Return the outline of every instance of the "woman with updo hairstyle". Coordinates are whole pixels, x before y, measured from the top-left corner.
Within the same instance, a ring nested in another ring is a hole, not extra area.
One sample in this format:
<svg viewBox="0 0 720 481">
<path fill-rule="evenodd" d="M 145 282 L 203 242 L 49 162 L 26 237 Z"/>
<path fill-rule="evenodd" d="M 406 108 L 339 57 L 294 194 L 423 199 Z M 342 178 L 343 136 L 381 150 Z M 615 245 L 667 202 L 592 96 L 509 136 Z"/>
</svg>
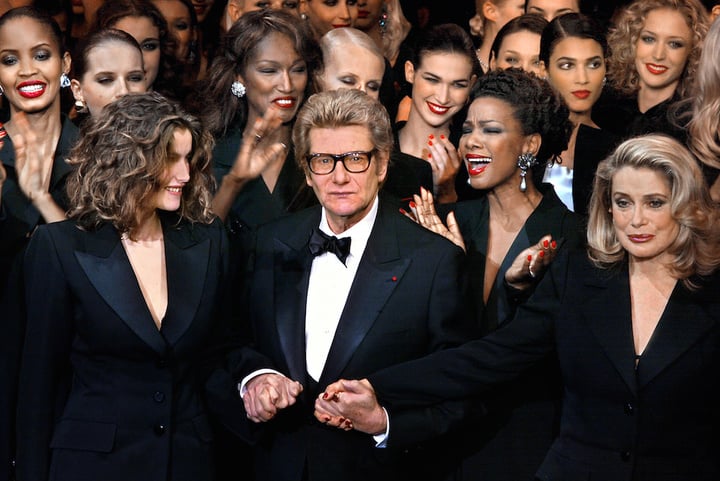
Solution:
<svg viewBox="0 0 720 481">
<path fill-rule="evenodd" d="M 606 60 L 609 52 L 603 29 L 591 18 L 579 13 L 568 13 L 554 18 L 544 30 L 541 37 L 540 58 L 548 82 L 568 106 L 574 128 L 567 149 L 562 153 L 557 162 L 549 164 L 545 171 L 537 171 L 537 179 L 553 184 L 557 194 L 569 209 L 586 217 L 596 167 L 614 148 L 617 142 L 615 135 L 599 128 L 592 118 L 592 109 L 602 93 L 606 80 Z"/>
<path fill-rule="evenodd" d="M 145 69 L 147 90 L 154 90 L 175 99 L 182 99 L 184 96 L 181 67 L 176 60 L 173 52 L 174 44 L 170 36 L 167 23 L 157 7 L 149 0 L 115 0 L 106 2 L 97 10 L 93 30 L 113 28 L 125 31 L 135 38 L 143 53 L 143 60 Z"/>
<path fill-rule="evenodd" d="M 592 113 L 598 125 L 624 138 L 655 132 L 667 133 L 684 142 L 685 132 L 674 124 L 671 107 L 680 100 L 690 96 L 704 39 L 709 25 L 706 9 L 698 0 L 636 0 L 627 6 L 620 9 L 613 19 L 608 38 L 611 53 L 609 58 L 607 75 L 610 86 L 614 89 L 598 102 L 598 109 Z"/>
<path fill-rule="evenodd" d="M 320 49 L 304 25 L 295 15 L 282 11 L 263 10 L 244 13 L 225 35 L 220 50 L 210 66 L 207 79 L 203 84 L 195 108 L 217 140 L 213 155 L 213 168 L 219 187 L 213 201 L 213 211 L 229 224 L 234 232 L 246 232 L 261 224 L 314 202 L 314 196 L 305 183 L 303 172 L 297 168 L 293 160 L 291 136 L 292 126 L 298 110 L 308 95 L 312 78 L 321 63 Z"/>
<path fill-rule="evenodd" d="M 491 70 L 511 68 L 520 68 L 540 76 L 545 76 L 540 61 L 540 41 L 543 32 L 548 23 L 543 17 L 533 14 L 526 14 L 514 18 L 506 23 L 498 32 L 490 48 L 490 66 Z"/>
<path fill-rule="evenodd" d="M 481 335 L 486 335 L 509 323 L 518 300 L 528 297 L 561 244 L 564 248 L 580 245 L 582 236 L 579 219 L 565 207 L 549 184 L 536 185 L 532 171 L 542 171 L 566 149 L 572 130 L 568 108 L 545 81 L 518 68 L 491 71 L 479 78 L 473 89 L 457 152 L 469 173 L 470 187 L 485 193 L 481 198 L 438 207 L 441 216 L 436 215 L 432 197 L 427 191 L 415 197 L 415 214 L 422 225 L 448 238 L 466 251 L 471 295 L 470 300 Z M 487 411 L 487 415 L 471 422 L 462 442 L 464 479 L 531 479 L 556 433 L 557 407 L 560 395 L 556 364 L 549 357 L 513 383 L 495 390 L 478 401 L 478 413 Z M 441 220 L 449 212 L 445 225 Z M 507 285 L 515 289 L 508 293 Z"/>
<path fill-rule="evenodd" d="M 476 14 L 470 21 L 471 33 L 480 38 L 480 44 L 477 50 L 478 59 L 484 73 L 488 72 L 490 68 L 491 48 L 500 29 L 511 20 L 524 14 L 524 5 L 522 1 L 512 0 L 475 0 Z"/>
<path fill-rule="evenodd" d="M 70 220 L 38 229 L 28 248 L 24 266 L 27 325 L 19 385 L 17 478 L 31 480 L 134 480 L 214 481 L 214 451 L 204 392 L 205 381 L 219 361 L 220 347 L 227 333 L 228 246 L 224 228 L 211 212 L 212 175 L 210 169 L 212 140 L 199 121 L 157 93 L 127 95 L 110 104 L 85 124 L 81 139 L 71 152 L 69 162 L 77 168 L 67 185 L 71 201 Z"/>
<path fill-rule="evenodd" d="M 132 36 L 123 31 L 115 29 L 106 29 L 96 31 L 81 39 L 77 46 L 71 70 L 71 87 L 75 100 L 75 109 L 78 114 L 98 115 L 103 107 L 123 95 L 130 93 L 145 93 L 147 89 L 141 48 Z"/>
</svg>

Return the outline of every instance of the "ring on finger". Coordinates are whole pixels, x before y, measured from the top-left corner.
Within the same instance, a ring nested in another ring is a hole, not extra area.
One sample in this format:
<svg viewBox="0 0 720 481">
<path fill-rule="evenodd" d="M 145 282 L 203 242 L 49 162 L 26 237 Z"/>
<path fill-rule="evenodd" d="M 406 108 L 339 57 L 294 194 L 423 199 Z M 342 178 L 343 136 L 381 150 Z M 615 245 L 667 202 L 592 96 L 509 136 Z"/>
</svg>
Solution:
<svg viewBox="0 0 720 481">
<path fill-rule="evenodd" d="M 528 265 L 528 272 L 531 278 L 535 279 L 536 278 L 536 274 L 533 272 L 532 267 L 531 265 Z"/>
</svg>

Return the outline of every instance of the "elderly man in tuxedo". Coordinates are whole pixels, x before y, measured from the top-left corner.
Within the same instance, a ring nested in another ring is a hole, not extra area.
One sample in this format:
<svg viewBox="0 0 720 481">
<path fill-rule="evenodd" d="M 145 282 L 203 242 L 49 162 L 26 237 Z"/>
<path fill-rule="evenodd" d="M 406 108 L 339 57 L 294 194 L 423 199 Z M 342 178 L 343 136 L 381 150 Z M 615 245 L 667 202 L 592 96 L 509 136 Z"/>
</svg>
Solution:
<svg viewBox="0 0 720 481">
<path fill-rule="evenodd" d="M 229 363 L 233 383 L 237 383 L 244 403 L 243 417 L 253 436 L 256 479 L 279 481 L 324 481 L 434 479 L 429 467 L 439 462 L 439 448 L 430 439 L 447 433 L 465 415 L 465 403 L 443 403 L 393 420 L 387 431 L 373 435 L 340 431 L 315 420 L 313 413 L 314 398 L 330 383 L 340 378 L 361 378 L 380 369 L 457 344 L 474 335 L 464 301 L 463 252 L 447 240 L 423 228 L 398 212 L 394 202 L 386 201 L 378 194 L 386 176 L 393 140 L 388 115 L 379 103 L 358 90 L 341 90 L 313 95 L 299 112 L 293 134 L 296 157 L 321 205 L 265 225 L 258 232 L 245 306 L 253 337 L 253 346 L 234 353 Z M 413 434 L 430 428 L 430 432 L 420 445 Z M 235 430 L 248 435 L 244 427 L 230 426 Z"/>
</svg>

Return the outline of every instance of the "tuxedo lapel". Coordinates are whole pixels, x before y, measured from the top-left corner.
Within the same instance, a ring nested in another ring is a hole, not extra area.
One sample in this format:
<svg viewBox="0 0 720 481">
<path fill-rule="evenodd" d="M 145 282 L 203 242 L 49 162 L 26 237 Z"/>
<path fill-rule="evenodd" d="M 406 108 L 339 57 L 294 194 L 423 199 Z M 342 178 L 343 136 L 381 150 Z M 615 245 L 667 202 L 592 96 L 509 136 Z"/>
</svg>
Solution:
<svg viewBox="0 0 720 481">
<path fill-rule="evenodd" d="M 577 300 L 581 312 L 594 336 L 613 365 L 633 393 L 637 392 L 637 383 L 635 375 L 635 362 L 632 330 L 629 279 L 626 264 L 620 271 L 611 273 L 604 271 L 599 275 L 596 269 L 586 269 L 583 277 L 588 288 L 583 290 L 587 296 Z"/>
<path fill-rule="evenodd" d="M 274 266 L 274 302 L 276 325 L 283 354 L 292 379 L 303 380 L 306 376 L 305 336 L 305 322 L 306 304 L 310 271 L 313 259 L 308 248 L 308 242 L 314 228 L 318 226 L 320 221 L 320 208 L 312 210 L 317 214 L 310 215 L 300 220 L 286 236 L 281 234 L 273 240 Z"/>
<path fill-rule="evenodd" d="M 106 224 L 88 238 L 86 245 L 86 252 L 75 251 L 75 256 L 90 282 L 102 298 L 118 316 L 136 335 L 157 352 L 162 353 L 166 351 L 166 343 L 156 326 L 150 314 L 128 258 L 123 248 L 117 231 L 110 224 Z"/>
<path fill-rule="evenodd" d="M 403 276 L 411 262 L 410 258 L 402 258 L 398 244 L 397 222 L 381 202 L 377 217 L 351 288 L 330 349 L 320 381 L 321 386 L 337 379 L 375 322 L 383 307 Z"/>
<path fill-rule="evenodd" d="M 714 323 L 705 311 L 702 303 L 693 298 L 693 293 L 688 292 L 679 281 L 672 294 L 648 345 L 642 355 L 638 368 L 639 387 L 643 387 L 667 367 L 675 361 L 692 346 L 702 338 L 705 333 L 713 327 Z"/>
<path fill-rule="evenodd" d="M 164 224 L 165 251 L 168 294 L 168 302 L 167 311 L 164 317 L 162 327 L 162 333 L 170 344 L 175 344 L 187 330 L 193 322 L 203 294 L 210 255 L 210 239 L 205 238 L 200 241 L 193 238 L 190 226 L 177 227 Z"/>
</svg>

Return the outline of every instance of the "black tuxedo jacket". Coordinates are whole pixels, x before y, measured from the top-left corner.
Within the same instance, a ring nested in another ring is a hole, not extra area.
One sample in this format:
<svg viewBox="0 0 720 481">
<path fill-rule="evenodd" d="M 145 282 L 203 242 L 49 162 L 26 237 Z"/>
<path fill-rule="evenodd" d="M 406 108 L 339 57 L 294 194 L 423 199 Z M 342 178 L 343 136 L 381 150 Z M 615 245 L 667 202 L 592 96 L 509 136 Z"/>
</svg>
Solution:
<svg viewBox="0 0 720 481">
<path fill-rule="evenodd" d="M 390 368 L 369 377 L 379 396 L 391 411 L 452 398 L 463 398 L 492 388 L 493 384 L 511 378 L 556 347 L 562 372 L 564 388 L 560 433 L 536 475 L 542 480 L 720 480 L 720 469 L 717 461 L 720 391 L 717 373 L 720 368 L 720 275 L 704 280 L 699 290 L 689 291 L 679 282 L 675 288 L 650 342 L 636 368 L 632 329 L 628 266 L 611 271 L 601 270 L 591 265 L 585 252 L 576 251 L 556 259 L 535 293 L 519 310 L 513 322 L 481 340 L 471 342 L 459 348 L 436 353 L 419 361 Z"/>
<path fill-rule="evenodd" d="M 410 432 L 417 442 L 445 432 L 461 418 L 465 407 L 464 403 L 446 403 L 433 409 L 422 410 L 392 419 L 389 449 L 377 449 L 371 436 L 357 432 L 344 432 L 317 422 L 312 415 L 315 397 L 328 384 L 338 379 L 363 377 L 379 369 L 463 342 L 472 335 L 464 300 L 463 252 L 447 240 L 422 228 L 398 213 L 392 202 L 381 201 L 378 214 L 343 312 L 322 375 L 315 390 L 307 381 L 305 346 L 305 315 L 308 281 L 313 258 L 307 248 L 311 233 L 320 223 L 321 207 L 312 208 L 260 228 L 248 300 L 249 318 L 254 334 L 254 349 L 247 349 L 232 362 L 235 383 L 258 368 L 273 368 L 302 383 L 306 387 L 296 405 L 283 411 L 272 421 L 263 425 L 266 430 L 257 434 L 256 459 L 257 479 L 277 481 L 294 480 L 368 480 L 432 479 L 414 474 L 419 466 L 402 436 Z M 229 388 L 237 397 L 237 388 L 232 384 Z M 415 436 L 426 430 L 431 432 L 426 436 Z M 425 451 L 419 458 L 430 458 Z"/>
<path fill-rule="evenodd" d="M 20 378 L 18 421 L 18 474 L 21 481 L 62 480 L 75 481 L 182 480 L 193 481 L 213 479 L 211 440 L 202 389 L 213 360 L 213 346 L 223 330 L 222 295 L 227 264 L 225 231 L 218 220 L 211 225 L 180 223 L 170 213 L 163 221 L 169 304 L 160 330 L 155 326 L 116 230 L 109 223 L 94 231 L 82 231 L 71 220 L 40 227 L 32 238 L 26 257 L 27 328 Z"/>
</svg>

